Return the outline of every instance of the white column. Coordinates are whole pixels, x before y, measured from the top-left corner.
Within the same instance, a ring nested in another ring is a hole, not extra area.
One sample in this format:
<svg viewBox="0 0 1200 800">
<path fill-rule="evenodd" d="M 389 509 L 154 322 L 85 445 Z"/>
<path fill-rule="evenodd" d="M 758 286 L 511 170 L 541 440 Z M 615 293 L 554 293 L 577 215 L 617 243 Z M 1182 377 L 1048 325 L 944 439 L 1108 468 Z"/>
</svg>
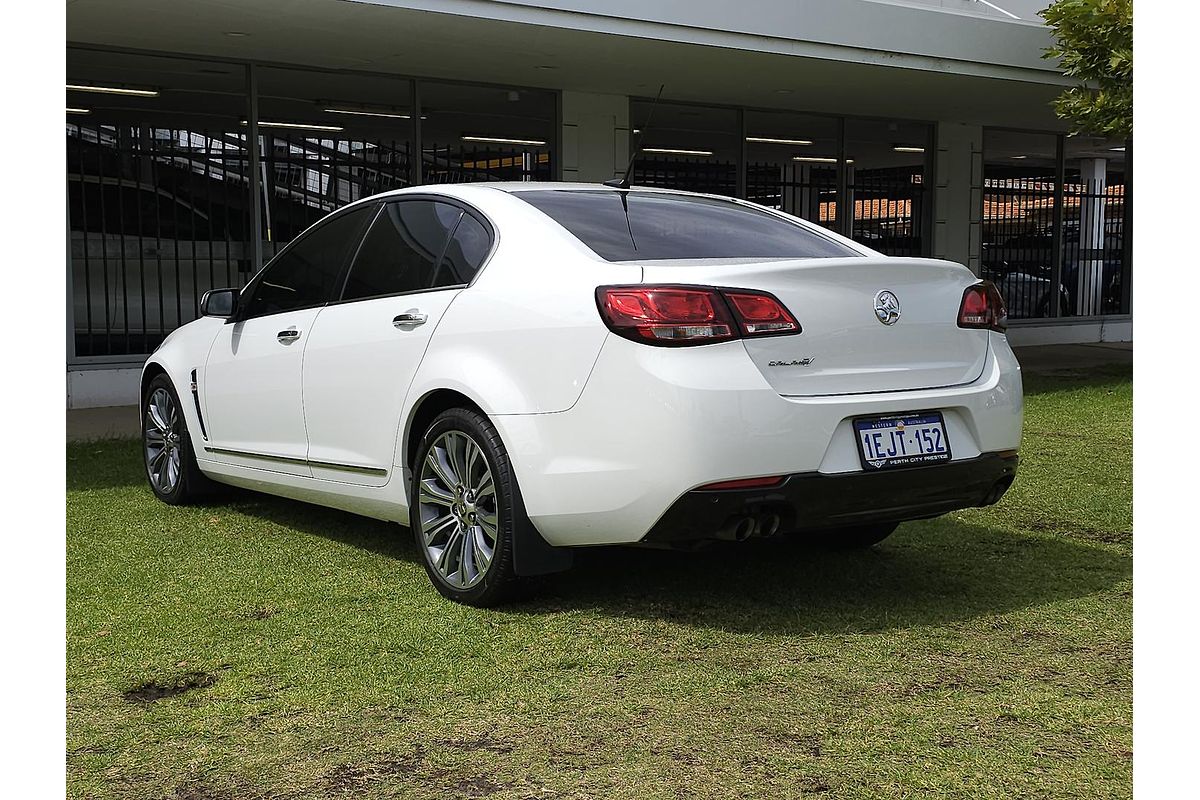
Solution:
<svg viewBox="0 0 1200 800">
<path fill-rule="evenodd" d="M 1076 301 L 1076 314 L 1081 315 L 1097 315 L 1102 313 L 1105 222 L 1106 159 L 1101 158 L 1081 159 L 1080 168 L 1081 195 L 1079 212 L 1078 265 L 1075 286 L 1071 288 Z"/>
<path fill-rule="evenodd" d="M 568 181 L 599 182 L 620 176 L 626 168 L 629 150 L 629 101 L 627 96 L 564 91 L 562 95 L 562 144 L 563 180 Z"/>
<path fill-rule="evenodd" d="M 936 133 L 936 150 L 934 162 L 934 203 L 933 256 L 968 265 L 978 276 L 981 269 L 980 261 L 983 178 L 982 126 L 939 121 Z"/>
</svg>

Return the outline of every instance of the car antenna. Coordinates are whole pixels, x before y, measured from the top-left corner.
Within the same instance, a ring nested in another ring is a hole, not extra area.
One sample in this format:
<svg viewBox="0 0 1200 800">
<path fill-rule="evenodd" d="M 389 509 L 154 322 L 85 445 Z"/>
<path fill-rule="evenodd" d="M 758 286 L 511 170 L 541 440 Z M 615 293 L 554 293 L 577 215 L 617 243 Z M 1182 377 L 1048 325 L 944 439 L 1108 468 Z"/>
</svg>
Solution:
<svg viewBox="0 0 1200 800">
<path fill-rule="evenodd" d="M 646 124 L 639 130 L 636 145 L 632 150 L 630 158 L 622 177 L 604 181 L 603 185 L 627 191 L 630 187 L 629 176 L 640 150 L 641 141 L 649 127 L 652 120 L 654 111 L 666 85 L 660 83 L 660 87 L 648 113 Z"/>
</svg>

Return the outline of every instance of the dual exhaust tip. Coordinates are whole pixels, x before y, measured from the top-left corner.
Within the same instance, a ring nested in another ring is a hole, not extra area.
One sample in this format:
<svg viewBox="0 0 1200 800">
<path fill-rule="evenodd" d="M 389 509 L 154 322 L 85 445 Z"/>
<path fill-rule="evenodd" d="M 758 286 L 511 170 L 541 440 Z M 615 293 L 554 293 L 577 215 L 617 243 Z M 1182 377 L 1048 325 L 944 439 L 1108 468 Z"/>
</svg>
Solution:
<svg viewBox="0 0 1200 800">
<path fill-rule="evenodd" d="M 716 538 L 726 540 L 742 542 L 754 536 L 766 538 L 773 536 L 780 531 L 781 519 L 777 513 L 769 513 L 751 514 L 735 516 L 725 523 L 717 532 Z"/>
</svg>

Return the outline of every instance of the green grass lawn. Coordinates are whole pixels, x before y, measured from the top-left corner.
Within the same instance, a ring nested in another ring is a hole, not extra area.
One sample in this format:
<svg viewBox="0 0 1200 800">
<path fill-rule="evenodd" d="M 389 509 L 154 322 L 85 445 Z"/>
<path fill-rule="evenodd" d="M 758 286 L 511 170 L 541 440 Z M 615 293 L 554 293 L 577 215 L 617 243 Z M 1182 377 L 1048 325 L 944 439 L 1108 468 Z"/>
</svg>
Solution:
<svg viewBox="0 0 1200 800">
<path fill-rule="evenodd" d="M 69 445 L 67 512 L 67 766 L 68 796 L 215 799 L 336 797 L 653 798 L 704 797 L 1128 797 L 1131 793 L 1131 384 L 1128 369 L 1027 379 L 1028 403 L 1022 472 L 1001 505 L 907 525 L 880 547 L 853 554 L 817 553 L 791 542 L 746 543 L 694 554 L 618 549 L 587 550 L 573 571 L 547 580 L 536 598 L 492 612 L 452 605 L 433 592 L 405 529 L 258 494 L 235 494 L 224 503 L 178 510 L 155 501 L 145 483 L 134 442 Z"/>
</svg>

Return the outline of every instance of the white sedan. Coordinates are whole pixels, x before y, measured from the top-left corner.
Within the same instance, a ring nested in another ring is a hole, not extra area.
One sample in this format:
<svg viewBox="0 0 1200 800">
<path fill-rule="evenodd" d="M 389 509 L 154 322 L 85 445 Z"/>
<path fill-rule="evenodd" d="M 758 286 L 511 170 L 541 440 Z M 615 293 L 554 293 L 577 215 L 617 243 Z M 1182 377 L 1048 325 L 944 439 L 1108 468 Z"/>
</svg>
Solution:
<svg viewBox="0 0 1200 800">
<path fill-rule="evenodd" d="M 168 504 L 192 501 L 218 481 L 409 525 L 436 589 L 456 601 L 486 606 L 502 600 L 520 577 L 567 568 L 575 547 L 614 544 L 681 546 L 699 541 L 801 534 L 834 546 L 870 546 L 890 534 L 900 522 L 997 502 L 1016 477 L 1023 405 L 1020 370 L 1005 336 L 1005 309 L 996 288 L 953 262 L 882 255 L 805 221 L 743 201 L 665 190 L 551 183 L 418 186 L 357 201 L 322 219 L 293 241 L 243 288 L 207 292 L 201 318 L 174 331 L 147 361 L 142 378 L 145 465 L 152 490 Z"/>
</svg>

